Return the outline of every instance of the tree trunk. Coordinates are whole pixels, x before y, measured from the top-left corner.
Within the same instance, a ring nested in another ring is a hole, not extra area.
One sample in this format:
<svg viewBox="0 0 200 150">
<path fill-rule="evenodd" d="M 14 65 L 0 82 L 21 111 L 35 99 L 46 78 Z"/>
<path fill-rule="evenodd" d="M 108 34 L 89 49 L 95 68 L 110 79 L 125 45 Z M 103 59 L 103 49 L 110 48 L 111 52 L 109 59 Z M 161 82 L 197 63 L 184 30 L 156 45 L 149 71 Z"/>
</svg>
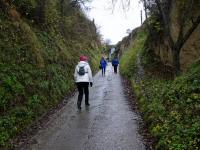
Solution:
<svg viewBox="0 0 200 150">
<path fill-rule="evenodd" d="M 43 1 L 38 1 L 38 5 L 34 13 L 35 19 L 38 24 L 41 24 L 45 22 L 45 16 L 44 12 L 46 1 L 47 0 L 41 0 Z"/>
<path fill-rule="evenodd" d="M 173 59 L 173 64 L 174 70 L 176 75 L 179 75 L 181 71 L 180 64 L 180 49 L 176 48 L 178 47 L 173 47 L 172 51 Z"/>
<path fill-rule="evenodd" d="M 147 4 L 146 0 L 144 0 L 144 5 L 145 15 L 145 19 L 147 19 Z"/>
</svg>

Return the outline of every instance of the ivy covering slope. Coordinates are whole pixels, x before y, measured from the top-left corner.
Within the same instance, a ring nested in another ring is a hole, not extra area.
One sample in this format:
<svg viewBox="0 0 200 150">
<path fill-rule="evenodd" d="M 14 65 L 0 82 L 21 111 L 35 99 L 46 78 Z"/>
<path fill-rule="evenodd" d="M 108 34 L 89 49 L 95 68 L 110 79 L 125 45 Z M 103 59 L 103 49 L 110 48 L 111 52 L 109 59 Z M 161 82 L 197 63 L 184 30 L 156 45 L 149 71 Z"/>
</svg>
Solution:
<svg viewBox="0 0 200 150">
<path fill-rule="evenodd" d="M 93 22 L 87 19 L 79 7 L 72 7 L 70 0 L 47 0 L 43 1 L 37 0 L 0 0 L 0 147 L 7 147 L 9 140 L 13 138 L 24 130 L 29 125 L 40 116 L 46 113 L 51 108 L 58 104 L 68 93 L 74 89 L 74 84 L 73 77 L 74 67 L 78 61 L 81 54 L 87 55 L 93 70 L 97 69 L 98 58 L 100 54 L 100 50 L 101 46 L 99 40 L 99 36 L 96 32 L 96 28 Z"/>
<path fill-rule="evenodd" d="M 191 149 L 196 150 L 200 149 L 200 115 L 200 69 L 200 61 L 198 61 L 191 66 L 188 71 L 184 73 L 180 76 L 173 79 L 166 79 L 166 72 L 162 73 L 164 66 L 160 67 L 159 63 L 154 61 L 152 55 L 145 46 L 147 41 L 148 36 L 146 30 L 140 30 L 136 38 L 132 43 L 133 43 L 124 53 L 122 57 L 120 63 L 121 73 L 131 81 L 133 86 L 134 92 L 136 93 L 140 111 L 144 114 L 144 118 L 147 123 L 149 128 L 149 132 L 154 136 L 156 140 L 155 149 L 183 150 L 189 150 Z M 139 65 L 143 66 L 145 73 L 141 77 Z M 141 64 L 138 64 L 138 55 L 141 61 Z"/>
</svg>

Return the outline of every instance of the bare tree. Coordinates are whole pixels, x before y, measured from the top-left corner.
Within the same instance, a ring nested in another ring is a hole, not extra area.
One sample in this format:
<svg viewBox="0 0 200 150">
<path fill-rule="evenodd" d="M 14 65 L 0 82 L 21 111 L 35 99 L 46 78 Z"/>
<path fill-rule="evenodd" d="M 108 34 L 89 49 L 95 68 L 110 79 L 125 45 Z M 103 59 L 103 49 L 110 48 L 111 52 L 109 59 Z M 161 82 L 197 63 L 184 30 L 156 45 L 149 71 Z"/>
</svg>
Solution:
<svg viewBox="0 0 200 150">
<path fill-rule="evenodd" d="M 111 40 L 110 39 L 106 39 L 105 42 L 106 45 L 110 45 L 111 44 Z"/>
<path fill-rule="evenodd" d="M 129 10 L 130 6 L 131 0 L 110 0 L 112 4 L 113 8 L 113 11 L 116 5 L 117 4 L 121 6 L 124 11 L 125 11 Z"/>
<path fill-rule="evenodd" d="M 86 9 L 88 9 L 88 7 L 86 7 L 85 3 L 93 1 L 91 0 L 71 0 L 71 6 L 74 7 L 80 8 L 82 6 Z"/>
</svg>

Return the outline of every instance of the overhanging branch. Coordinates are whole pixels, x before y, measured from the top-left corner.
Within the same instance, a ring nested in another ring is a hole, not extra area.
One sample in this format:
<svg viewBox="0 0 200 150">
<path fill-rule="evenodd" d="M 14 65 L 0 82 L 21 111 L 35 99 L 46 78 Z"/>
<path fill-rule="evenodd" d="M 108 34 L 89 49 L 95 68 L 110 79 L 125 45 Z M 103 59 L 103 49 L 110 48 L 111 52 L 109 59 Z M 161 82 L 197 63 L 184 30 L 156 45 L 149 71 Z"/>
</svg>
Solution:
<svg viewBox="0 0 200 150">
<path fill-rule="evenodd" d="M 183 37 L 182 41 L 179 46 L 180 50 L 184 44 L 189 38 L 197 27 L 199 26 L 200 22 L 200 16 L 198 16 L 196 20 L 197 21 L 194 21 L 192 26 L 186 33 Z"/>
</svg>

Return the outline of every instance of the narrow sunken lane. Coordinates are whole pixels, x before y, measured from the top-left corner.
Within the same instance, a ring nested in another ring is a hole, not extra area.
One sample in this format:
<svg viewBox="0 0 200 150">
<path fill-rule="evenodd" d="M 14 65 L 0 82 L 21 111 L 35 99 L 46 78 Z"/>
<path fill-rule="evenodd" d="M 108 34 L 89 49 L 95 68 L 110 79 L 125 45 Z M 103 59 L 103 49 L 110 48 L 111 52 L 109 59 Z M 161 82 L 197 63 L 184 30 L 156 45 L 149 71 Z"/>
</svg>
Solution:
<svg viewBox="0 0 200 150">
<path fill-rule="evenodd" d="M 94 86 L 90 90 L 90 107 L 86 108 L 83 100 L 82 104 L 82 108 L 81 112 L 77 111 L 76 103 L 77 99 L 77 94 L 69 100 L 68 104 L 51 117 L 51 118 L 47 124 L 45 129 L 41 129 L 31 140 L 35 141 L 34 144 L 27 146 L 21 149 L 42 150 L 144 150 L 145 148 L 141 137 L 138 133 L 138 118 L 137 114 L 132 111 L 124 94 L 121 78 L 119 74 L 114 74 L 110 63 L 107 68 L 106 77 L 102 77 L 99 71 L 94 78 Z"/>
</svg>

